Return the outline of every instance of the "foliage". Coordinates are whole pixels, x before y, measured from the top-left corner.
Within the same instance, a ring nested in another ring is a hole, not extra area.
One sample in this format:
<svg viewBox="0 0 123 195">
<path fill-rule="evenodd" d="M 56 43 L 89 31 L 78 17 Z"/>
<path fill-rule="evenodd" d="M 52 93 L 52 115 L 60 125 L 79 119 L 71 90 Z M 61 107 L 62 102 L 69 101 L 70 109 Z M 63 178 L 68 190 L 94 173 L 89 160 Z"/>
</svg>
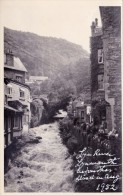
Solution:
<svg viewBox="0 0 123 195">
<path fill-rule="evenodd" d="M 31 113 L 31 121 L 30 126 L 31 128 L 36 126 L 40 124 L 41 116 L 42 118 L 42 113 L 44 108 L 43 107 L 43 103 L 40 99 L 36 99 L 32 101 L 30 105 Z"/>
</svg>

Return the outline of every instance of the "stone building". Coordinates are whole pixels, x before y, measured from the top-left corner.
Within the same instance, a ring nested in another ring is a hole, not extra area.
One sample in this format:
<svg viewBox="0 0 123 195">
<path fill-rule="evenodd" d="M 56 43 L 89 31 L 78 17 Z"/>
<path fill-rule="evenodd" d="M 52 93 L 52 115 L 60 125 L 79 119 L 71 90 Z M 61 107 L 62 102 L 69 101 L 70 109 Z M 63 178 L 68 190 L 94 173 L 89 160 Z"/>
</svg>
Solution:
<svg viewBox="0 0 123 195">
<path fill-rule="evenodd" d="M 100 12 L 102 24 L 102 28 L 98 28 L 98 20 L 96 19 L 92 24 L 91 29 L 92 33 L 90 41 L 91 51 L 91 89 L 92 109 L 92 114 L 94 121 L 100 124 L 105 121 L 107 125 L 106 125 L 109 131 L 115 129 L 120 133 L 121 131 L 121 7 L 106 7 L 102 6 L 104 7 L 100 7 Z"/>
<path fill-rule="evenodd" d="M 102 38 L 103 42 L 104 58 L 104 65 L 105 63 L 104 69 L 105 75 L 104 79 L 105 85 L 105 92 L 106 90 L 105 97 L 106 101 L 110 103 L 111 107 L 111 121 L 112 127 L 120 132 L 121 128 L 121 8 L 119 7 L 100 7 L 100 9 L 102 24 L 103 35 Z"/>
</svg>

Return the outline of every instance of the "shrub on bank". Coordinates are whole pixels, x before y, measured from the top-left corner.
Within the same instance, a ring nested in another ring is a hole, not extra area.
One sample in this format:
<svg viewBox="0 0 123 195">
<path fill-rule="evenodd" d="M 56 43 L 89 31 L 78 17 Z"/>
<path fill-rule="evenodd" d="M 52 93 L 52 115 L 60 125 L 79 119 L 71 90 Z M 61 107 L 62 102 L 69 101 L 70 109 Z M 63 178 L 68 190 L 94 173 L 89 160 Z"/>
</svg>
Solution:
<svg viewBox="0 0 123 195">
<path fill-rule="evenodd" d="M 83 131 L 83 130 L 80 125 L 74 125 L 72 120 L 68 117 L 64 118 L 66 119 L 61 120 L 59 124 L 60 128 L 61 135 L 63 142 L 64 143 L 65 143 L 68 148 L 70 154 L 72 154 L 74 163 L 73 167 L 74 175 L 74 181 L 78 176 L 77 169 L 76 167 L 77 161 L 76 157 L 83 148 L 86 147 L 87 149 L 87 153 L 93 154 L 97 149 L 99 149 L 101 153 L 107 153 L 114 154 L 114 158 L 115 157 L 119 159 L 119 164 L 121 164 L 121 141 L 119 136 L 116 132 L 112 132 L 108 133 L 100 131 L 98 129 L 95 131 L 91 131 L 96 128 L 93 125 L 91 130 L 90 128 L 90 131 Z M 106 187 L 108 182 L 110 181 L 108 180 L 104 178 L 104 179 L 100 181 L 95 179 L 91 180 L 84 180 L 76 182 L 76 180 L 75 183 L 75 192 L 95 192 L 95 191 L 99 185 L 101 185 L 101 181 Z M 101 161 L 107 162 L 107 156 L 98 156 L 93 159 L 92 157 L 85 159 L 87 163 L 95 161 L 96 162 L 103 160 Z M 121 176 L 121 168 L 120 166 L 115 168 L 112 167 L 112 172 L 111 174 L 115 175 L 116 173 Z M 116 184 L 117 188 L 116 192 L 120 191 L 121 187 L 121 179 L 119 179 Z M 90 167 L 94 170 L 98 170 L 98 165 L 94 165 Z M 103 178 L 105 173 L 101 172 L 96 175 Z M 84 171 L 85 167 L 82 167 L 82 171 Z M 99 192 L 102 188 L 101 186 L 99 190 L 96 191 Z M 110 192 L 111 189 L 110 189 L 106 192 Z M 111 180 L 110 183 L 111 185 Z"/>
</svg>

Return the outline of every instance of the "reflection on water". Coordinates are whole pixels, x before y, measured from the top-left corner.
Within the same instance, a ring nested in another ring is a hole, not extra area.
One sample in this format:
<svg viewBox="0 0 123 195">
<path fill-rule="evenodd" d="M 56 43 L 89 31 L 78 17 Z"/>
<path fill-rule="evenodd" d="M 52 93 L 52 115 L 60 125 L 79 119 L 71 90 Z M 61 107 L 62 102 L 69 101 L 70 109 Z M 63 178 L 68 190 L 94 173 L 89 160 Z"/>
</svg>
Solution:
<svg viewBox="0 0 123 195">
<path fill-rule="evenodd" d="M 62 144 L 61 139 L 59 135 L 59 132 L 57 123 L 52 124 L 48 125 L 43 125 L 29 130 L 32 132 L 36 133 L 36 136 L 41 136 L 42 140 L 37 144 L 29 144 L 23 147 L 22 152 L 22 154 L 16 158 L 14 163 L 11 168 L 5 176 L 5 178 L 7 181 L 7 186 L 5 187 L 5 191 L 8 192 L 72 192 L 74 191 L 73 180 L 73 172 L 70 168 L 72 164 L 72 160 L 71 157 L 67 158 L 68 154 L 67 148 Z M 19 162 L 19 167 L 18 165 Z"/>
</svg>

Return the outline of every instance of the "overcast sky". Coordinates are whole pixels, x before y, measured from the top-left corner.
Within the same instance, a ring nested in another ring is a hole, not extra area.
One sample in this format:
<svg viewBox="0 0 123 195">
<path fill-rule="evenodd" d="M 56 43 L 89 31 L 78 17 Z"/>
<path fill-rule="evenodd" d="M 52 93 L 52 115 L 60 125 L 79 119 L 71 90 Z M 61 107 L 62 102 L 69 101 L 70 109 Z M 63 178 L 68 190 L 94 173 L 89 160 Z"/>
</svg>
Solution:
<svg viewBox="0 0 123 195">
<path fill-rule="evenodd" d="M 99 20 L 99 24 L 101 24 L 100 19 L 99 6 L 108 5 L 120 5 L 122 1 L 118 0 L 62 0 L 20 0 L 0 0 L 0 4 L 2 16 L 2 25 L 12 29 L 17 30 L 32 32 L 44 36 L 49 36 L 66 39 L 67 40 L 80 45 L 88 51 L 90 51 L 89 46 L 89 39 L 91 32 L 90 26 L 93 20 L 97 17 Z"/>
</svg>

